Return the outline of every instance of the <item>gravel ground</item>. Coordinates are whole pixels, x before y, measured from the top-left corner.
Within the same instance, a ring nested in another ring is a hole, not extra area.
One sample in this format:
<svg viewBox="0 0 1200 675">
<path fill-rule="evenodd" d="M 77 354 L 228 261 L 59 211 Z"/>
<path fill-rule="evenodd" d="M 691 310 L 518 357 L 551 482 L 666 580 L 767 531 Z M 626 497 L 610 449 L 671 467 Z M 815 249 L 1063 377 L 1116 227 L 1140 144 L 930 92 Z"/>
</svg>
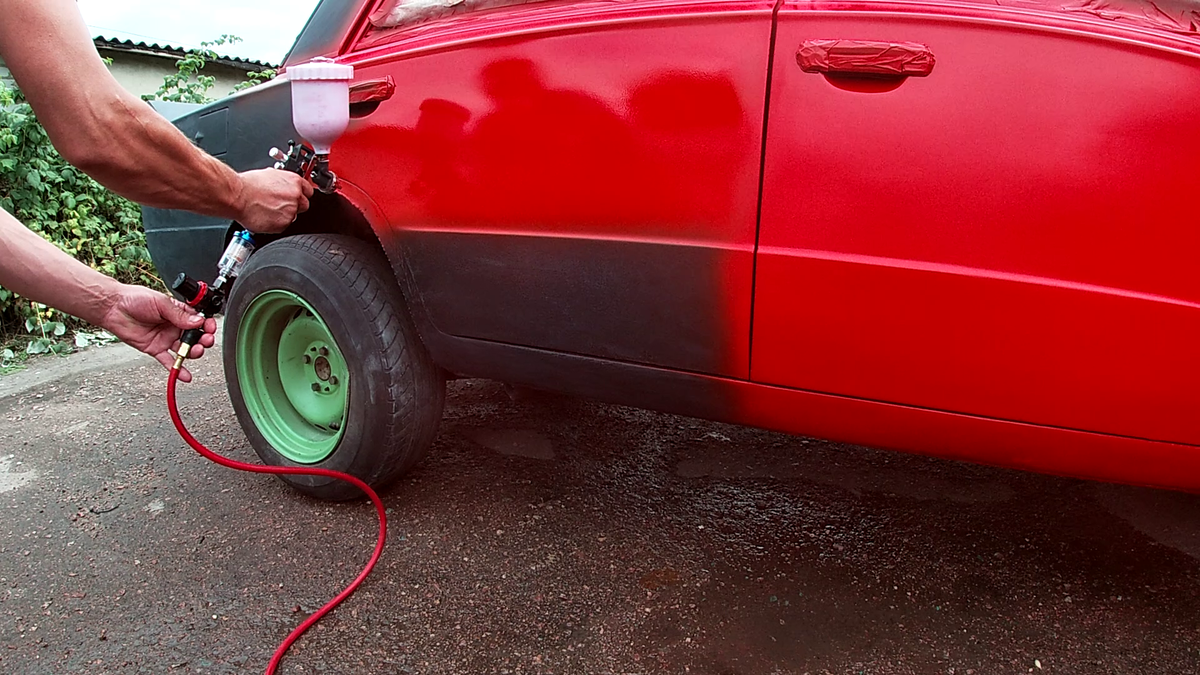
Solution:
<svg viewBox="0 0 1200 675">
<path fill-rule="evenodd" d="M 830 443 L 547 395 L 512 395 L 496 382 L 453 382 L 441 431 L 429 460 L 385 496 L 393 523 L 385 558 L 361 591 L 297 644 L 283 665 L 284 673 L 553 673 L 842 674 L 1143 673 L 1200 674 L 1200 497 L 1026 474 Z M 353 577 L 372 549 L 375 523 L 368 503 L 328 504 L 301 497 L 276 479 L 231 472 L 203 461 L 178 440 L 167 418 L 161 392 L 166 373 L 144 360 L 114 359 L 89 372 L 86 353 L 48 376 L 0 381 L 0 673 L 261 673 L 278 640 Z M 181 396 L 185 416 L 201 439 L 233 457 L 252 457 L 228 404 L 219 359 L 208 357 Z"/>
</svg>

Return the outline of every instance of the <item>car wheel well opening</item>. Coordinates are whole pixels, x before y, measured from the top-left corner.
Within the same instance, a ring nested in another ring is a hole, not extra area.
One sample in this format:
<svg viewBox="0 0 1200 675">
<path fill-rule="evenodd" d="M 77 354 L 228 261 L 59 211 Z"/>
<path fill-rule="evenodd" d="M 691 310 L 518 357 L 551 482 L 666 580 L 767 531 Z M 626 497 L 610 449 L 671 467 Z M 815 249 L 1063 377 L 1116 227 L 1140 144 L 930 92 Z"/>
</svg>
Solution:
<svg viewBox="0 0 1200 675">
<path fill-rule="evenodd" d="M 325 195 L 318 193 L 311 198 L 309 210 L 302 214 L 284 232 L 276 234 L 255 234 L 256 246 L 261 247 L 280 239 L 297 235 L 316 234 L 338 234 L 350 236 L 373 246 L 382 251 L 382 245 L 367 218 L 350 201 L 339 195 Z M 236 223 L 231 223 L 225 237 L 225 244 L 243 227 Z"/>
</svg>

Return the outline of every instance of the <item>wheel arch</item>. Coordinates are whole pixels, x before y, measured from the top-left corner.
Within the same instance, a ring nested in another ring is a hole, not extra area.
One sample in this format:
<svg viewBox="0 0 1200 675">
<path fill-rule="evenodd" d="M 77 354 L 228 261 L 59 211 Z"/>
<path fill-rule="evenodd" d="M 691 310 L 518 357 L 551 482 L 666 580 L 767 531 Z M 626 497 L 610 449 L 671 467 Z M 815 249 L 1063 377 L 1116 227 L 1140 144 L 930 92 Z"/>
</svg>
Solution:
<svg viewBox="0 0 1200 675">
<path fill-rule="evenodd" d="M 287 237 L 310 234 L 343 234 L 364 242 L 383 253 L 388 262 L 408 313 L 414 324 L 420 339 L 436 363 L 440 363 L 437 352 L 437 331 L 429 320 L 409 271 L 404 251 L 397 237 L 389 235 L 390 226 L 380 207 L 365 191 L 349 181 L 340 180 L 337 193 L 331 195 L 315 194 L 310 203 L 310 209 L 301 215 L 285 232 L 275 235 L 256 235 L 255 239 L 259 246 Z M 231 222 L 224 239 L 225 244 L 240 227 Z"/>
</svg>

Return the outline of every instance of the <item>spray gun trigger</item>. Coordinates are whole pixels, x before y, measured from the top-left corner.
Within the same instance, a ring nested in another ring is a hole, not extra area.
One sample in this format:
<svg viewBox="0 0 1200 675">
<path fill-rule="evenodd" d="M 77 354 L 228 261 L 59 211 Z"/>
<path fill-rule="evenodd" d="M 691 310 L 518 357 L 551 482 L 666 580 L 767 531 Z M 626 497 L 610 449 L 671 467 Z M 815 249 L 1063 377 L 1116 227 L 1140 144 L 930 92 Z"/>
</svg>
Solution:
<svg viewBox="0 0 1200 675">
<path fill-rule="evenodd" d="M 337 191 L 337 177 L 328 167 L 328 155 L 320 155 L 315 153 L 313 149 L 304 144 L 298 144 L 293 140 L 288 143 L 288 149 L 286 153 L 278 148 L 272 148 L 268 154 L 271 158 L 276 160 L 275 168 L 293 172 L 310 181 L 323 193 L 331 194 Z"/>
</svg>

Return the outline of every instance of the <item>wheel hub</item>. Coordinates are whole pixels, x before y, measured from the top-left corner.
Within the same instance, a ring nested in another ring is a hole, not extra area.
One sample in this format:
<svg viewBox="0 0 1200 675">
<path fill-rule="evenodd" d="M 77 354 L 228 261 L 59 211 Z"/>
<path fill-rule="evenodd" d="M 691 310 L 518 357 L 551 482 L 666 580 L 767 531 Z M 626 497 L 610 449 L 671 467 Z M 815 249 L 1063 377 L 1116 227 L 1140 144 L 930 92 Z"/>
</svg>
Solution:
<svg viewBox="0 0 1200 675">
<path fill-rule="evenodd" d="M 323 382 L 331 381 L 331 366 L 328 360 L 324 357 L 319 357 L 315 362 L 315 372 L 318 379 Z"/>
<path fill-rule="evenodd" d="M 324 460 L 337 447 L 347 415 L 349 390 L 349 368 L 329 328 L 308 303 L 293 293 L 273 289 L 251 301 L 239 327 L 237 350 L 238 373 L 247 407 L 260 431 L 282 455 L 297 463 L 314 463 Z"/>
</svg>

